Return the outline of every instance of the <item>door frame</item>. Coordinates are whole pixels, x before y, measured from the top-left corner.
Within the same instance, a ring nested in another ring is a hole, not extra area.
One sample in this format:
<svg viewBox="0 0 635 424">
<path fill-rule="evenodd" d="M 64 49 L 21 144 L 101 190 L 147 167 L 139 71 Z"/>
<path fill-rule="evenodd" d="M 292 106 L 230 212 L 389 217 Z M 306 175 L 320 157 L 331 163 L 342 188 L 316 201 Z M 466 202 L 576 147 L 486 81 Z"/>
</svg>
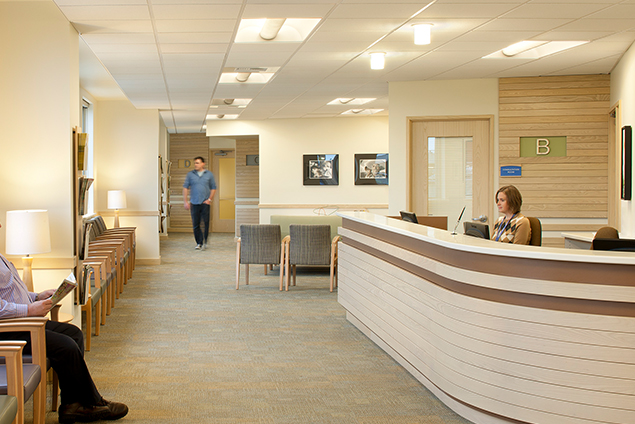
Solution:
<svg viewBox="0 0 635 424">
<path fill-rule="evenodd" d="M 221 156 L 225 158 L 236 158 L 236 152 L 234 148 L 227 148 L 221 149 L 219 148 L 209 149 L 210 165 L 210 171 L 213 172 L 216 179 L 217 187 L 217 191 L 212 202 L 210 210 L 210 233 L 221 233 L 226 232 L 231 233 L 235 232 L 235 218 L 231 223 L 227 222 L 221 222 L 220 217 L 220 191 L 222 182 L 218 171 L 220 156 L 216 156 L 215 153 L 220 152 L 226 152 L 228 156 Z M 234 168 L 234 174 L 236 171 L 234 166 Z M 229 220 L 221 220 L 224 221 L 231 221 Z"/>
<path fill-rule="evenodd" d="M 406 203 L 408 210 L 412 211 L 414 194 L 412 193 L 413 181 L 413 153 L 415 138 L 413 127 L 415 123 L 426 122 L 433 122 L 437 123 L 442 122 L 468 121 L 475 120 L 488 121 L 489 125 L 488 162 L 488 178 L 486 191 L 487 197 L 492 199 L 488 211 L 489 223 L 495 222 L 498 213 L 495 207 L 493 194 L 495 165 L 494 156 L 494 115 L 465 115 L 463 116 L 435 116 L 407 117 L 407 138 L 406 161 L 407 168 L 406 191 Z M 450 226 L 450 222 L 453 217 L 448 217 L 448 226 Z"/>
<path fill-rule="evenodd" d="M 608 225 L 614 227 L 620 232 L 621 228 L 621 134 L 622 123 L 621 110 L 621 101 L 618 100 L 610 109 L 608 115 L 609 128 L 608 129 L 608 214 L 607 218 Z"/>
</svg>

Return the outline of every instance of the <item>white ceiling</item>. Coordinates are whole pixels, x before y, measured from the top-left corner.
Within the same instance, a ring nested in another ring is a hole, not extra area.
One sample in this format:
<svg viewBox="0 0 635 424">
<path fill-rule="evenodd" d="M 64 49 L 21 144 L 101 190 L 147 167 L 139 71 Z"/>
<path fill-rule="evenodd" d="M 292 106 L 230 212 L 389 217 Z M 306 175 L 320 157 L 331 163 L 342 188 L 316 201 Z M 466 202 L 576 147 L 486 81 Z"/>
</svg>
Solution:
<svg viewBox="0 0 635 424">
<path fill-rule="evenodd" d="M 352 107 L 344 105 L 326 105 L 335 98 L 378 98 L 362 107 L 388 111 L 388 82 L 448 79 L 608 73 L 635 39 L 635 0 L 495 0 L 481 1 L 459 0 L 220 0 L 53 0 L 77 29 L 88 46 L 82 46 L 80 72 L 83 87 L 98 99 L 116 97 L 119 88 L 137 108 L 159 109 L 170 132 L 202 132 L 207 114 L 240 114 L 239 119 L 263 119 L 337 116 Z M 235 43 L 236 34 L 242 18 L 321 18 L 320 22 L 304 41 Z M 539 59 L 482 59 L 487 55 L 516 42 L 529 39 L 536 40 L 591 41 L 584 45 Z M 280 68 L 267 84 L 218 84 L 222 69 L 236 67 L 257 67 Z M 425 46 L 414 46 L 411 25 L 415 23 L 433 23 L 432 44 Z M 245 109 L 229 108 L 208 109 L 214 99 L 253 98 Z M 385 70 L 370 70 L 368 52 L 386 51 Z"/>
</svg>

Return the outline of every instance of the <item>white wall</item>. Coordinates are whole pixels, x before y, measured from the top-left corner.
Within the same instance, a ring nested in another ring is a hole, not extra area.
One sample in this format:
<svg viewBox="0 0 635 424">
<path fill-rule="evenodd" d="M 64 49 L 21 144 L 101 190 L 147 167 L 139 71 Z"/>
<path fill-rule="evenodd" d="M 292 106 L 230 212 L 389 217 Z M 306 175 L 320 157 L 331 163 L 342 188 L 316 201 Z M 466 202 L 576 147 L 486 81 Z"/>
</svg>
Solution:
<svg viewBox="0 0 635 424">
<path fill-rule="evenodd" d="M 391 173 L 390 214 L 398 214 L 399 210 L 406 209 L 407 187 L 407 140 L 408 134 L 407 117 L 434 116 L 487 115 L 495 115 L 494 153 L 498 151 L 498 79 L 474 79 L 467 80 L 422 81 L 418 82 L 394 82 L 389 84 L 390 116 L 390 143 Z M 495 176 L 494 185 L 498 184 L 495 169 L 499 169 L 496 159 L 493 170 Z"/>
<path fill-rule="evenodd" d="M 624 126 L 629 125 L 635 128 L 635 43 L 625 54 L 611 73 L 611 105 L 615 104 L 619 99 L 621 102 L 622 124 Z M 630 238 L 635 238 L 635 207 L 632 200 L 630 201 L 621 201 L 621 235 Z"/>
<path fill-rule="evenodd" d="M 393 184 L 392 176 L 397 166 L 390 155 L 389 170 L 390 186 L 354 186 L 354 153 L 388 153 L 388 119 L 384 117 L 356 117 L 352 118 L 285 119 L 279 120 L 208 122 L 207 136 L 223 136 L 228 138 L 238 135 L 259 135 L 260 157 L 260 203 L 265 205 L 270 204 L 301 205 L 327 205 L 343 204 L 350 205 L 387 204 L 389 189 Z M 339 186 L 303 186 L 303 154 L 339 154 Z M 260 222 L 269 222 L 269 214 L 313 214 L 312 209 L 260 209 Z"/>
<path fill-rule="evenodd" d="M 137 259 L 156 261 L 160 260 L 159 245 L 158 205 L 159 199 L 159 174 L 158 161 L 161 125 L 158 110 L 138 110 L 127 100 L 97 101 L 98 107 L 95 116 L 95 161 L 96 211 L 105 215 L 107 226 L 112 226 L 114 218 L 108 217 L 107 198 L 107 190 L 125 190 L 127 199 L 127 209 L 120 212 L 120 226 L 137 226 Z"/>
<path fill-rule="evenodd" d="M 34 285 L 36 291 L 56 287 L 73 267 L 62 268 L 72 261 L 73 252 L 72 219 L 72 128 L 79 124 L 79 101 L 78 35 L 52 1 L 37 2 L 0 1 L 0 55 L 2 62 L 0 66 L 0 116 L 4 117 L 0 142 L 0 222 L 4 223 L 7 210 L 24 209 L 47 209 L 49 213 L 52 252 L 38 255 L 34 258 Z M 38 270 L 38 258 L 55 258 L 50 269 Z M 0 230 L 0 253 L 5 249 L 5 227 Z M 65 312 L 71 312 L 66 300 L 62 303 Z M 20 258 L 10 258 L 20 268 Z"/>
</svg>

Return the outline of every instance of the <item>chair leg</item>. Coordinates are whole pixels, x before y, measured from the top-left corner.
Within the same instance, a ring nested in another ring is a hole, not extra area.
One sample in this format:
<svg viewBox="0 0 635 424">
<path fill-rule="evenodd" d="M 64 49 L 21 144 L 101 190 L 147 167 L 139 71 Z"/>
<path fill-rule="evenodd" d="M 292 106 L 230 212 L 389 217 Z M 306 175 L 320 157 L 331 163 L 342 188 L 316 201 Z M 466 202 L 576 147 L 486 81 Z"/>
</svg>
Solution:
<svg viewBox="0 0 635 424">
<path fill-rule="evenodd" d="M 279 266 L 280 272 L 280 291 L 284 290 L 283 289 L 284 266 L 285 260 L 285 243 L 281 243 L 281 257 Z"/>
<path fill-rule="evenodd" d="M 240 270 L 240 253 L 241 245 L 240 238 L 237 242 L 236 261 L 236 290 L 240 289 L 239 288 Z"/>
<path fill-rule="evenodd" d="M 268 265 L 264 265 L 264 274 L 265 276 L 268 275 Z"/>
<path fill-rule="evenodd" d="M 334 266 L 333 262 L 331 262 L 330 267 L 330 292 L 333 292 L 334 284 Z"/>
<path fill-rule="evenodd" d="M 92 322 L 92 299 L 89 298 L 89 299 L 86 304 L 87 307 L 86 312 L 86 335 L 85 339 L 86 343 L 86 347 L 85 349 L 86 351 L 90 351 L 91 344 Z"/>
<path fill-rule="evenodd" d="M 40 382 L 33 394 L 33 424 L 44 424 L 45 420 L 46 394 L 46 379 Z"/>
<path fill-rule="evenodd" d="M 249 264 L 245 264 L 245 284 L 248 285 L 249 285 Z"/>
<path fill-rule="evenodd" d="M 52 372 L 52 397 L 51 401 L 52 407 L 52 411 L 56 412 L 58 407 L 59 387 L 59 380 L 57 374 L 53 369 Z"/>
<path fill-rule="evenodd" d="M 95 336 L 99 336 L 100 332 L 100 328 L 102 321 L 102 311 L 105 311 L 105 308 L 102 308 L 103 292 L 102 294 L 102 298 L 101 298 L 96 302 L 95 307 Z"/>
<path fill-rule="evenodd" d="M 285 266 L 284 273 L 286 274 L 285 283 L 285 290 L 288 291 L 289 289 L 289 252 L 288 243 L 285 249 Z"/>
<path fill-rule="evenodd" d="M 293 286 L 296 286 L 296 265 L 294 265 L 296 264 L 292 265 L 293 278 Z"/>
</svg>

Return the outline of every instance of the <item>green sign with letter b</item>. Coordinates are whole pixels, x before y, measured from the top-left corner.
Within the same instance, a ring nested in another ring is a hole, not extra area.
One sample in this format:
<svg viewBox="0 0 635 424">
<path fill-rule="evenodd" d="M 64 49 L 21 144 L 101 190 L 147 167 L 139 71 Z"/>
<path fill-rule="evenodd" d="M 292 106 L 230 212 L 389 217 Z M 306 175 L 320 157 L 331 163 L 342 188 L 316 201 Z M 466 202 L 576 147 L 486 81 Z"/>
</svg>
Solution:
<svg viewBox="0 0 635 424">
<path fill-rule="evenodd" d="M 562 157 L 566 156 L 566 136 L 558 136 L 554 137 L 520 137 L 520 157 Z"/>
</svg>

